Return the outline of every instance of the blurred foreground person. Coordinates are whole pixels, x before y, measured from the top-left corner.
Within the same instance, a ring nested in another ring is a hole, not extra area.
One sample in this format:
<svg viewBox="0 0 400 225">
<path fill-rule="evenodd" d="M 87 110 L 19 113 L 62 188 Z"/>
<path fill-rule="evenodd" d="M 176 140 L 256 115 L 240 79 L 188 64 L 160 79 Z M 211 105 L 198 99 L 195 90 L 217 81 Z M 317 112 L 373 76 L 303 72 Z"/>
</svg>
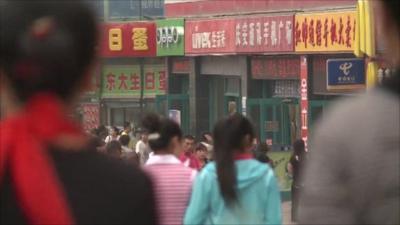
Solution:
<svg viewBox="0 0 400 225">
<path fill-rule="evenodd" d="M 384 83 L 383 87 L 379 87 L 358 98 L 345 100 L 336 104 L 315 131 L 315 135 L 311 146 L 310 159 L 306 166 L 304 178 L 305 188 L 300 198 L 299 219 L 300 224 L 400 224 L 399 216 L 400 164 L 399 158 L 400 154 L 400 77 L 399 73 L 400 59 L 400 1 L 396 0 L 371 1 L 378 11 L 377 22 L 377 27 L 381 29 L 385 40 L 388 55 L 387 59 L 397 66 L 397 73 Z"/>
<path fill-rule="evenodd" d="M 304 166 L 305 158 L 306 160 L 305 144 L 303 140 L 296 140 L 293 144 L 293 153 L 289 161 L 288 166 L 288 172 L 292 175 L 293 179 L 291 190 L 292 201 L 291 216 L 292 221 L 295 222 L 298 220 L 299 195 L 304 186 L 300 177 L 301 173 L 302 175 L 302 170 Z"/>
<path fill-rule="evenodd" d="M 106 146 L 106 153 L 110 156 L 116 159 L 121 159 L 122 155 L 122 147 L 120 143 L 121 142 L 115 141 L 110 141 Z"/>
<path fill-rule="evenodd" d="M 143 119 L 143 127 L 150 132 L 148 138 L 149 144 L 154 153 L 147 162 L 145 168 L 149 173 L 153 179 L 156 195 L 156 201 L 159 212 L 160 223 L 165 225 L 174 224 L 182 224 L 185 211 L 187 207 L 191 191 L 193 181 L 196 174 L 196 171 L 184 166 L 174 154 L 178 150 L 181 148 L 182 134 L 178 124 L 169 119 L 161 119 L 158 115 L 150 114 Z"/>
<path fill-rule="evenodd" d="M 253 158 L 252 152 L 254 133 L 252 126 L 249 120 L 238 114 L 236 114 L 218 122 L 214 130 L 215 158 L 215 162 L 210 162 L 200 173 L 196 179 L 190 203 L 185 216 L 184 224 L 190 225 L 207 224 L 281 224 L 281 207 L 280 194 L 276 179 L 273 170 L 267 165 L 259 162 Z"/>
<path fill-rule="evenodd" d="M 90 68 L 95 52 L 97 31 L 95 19 L 85 5 L 77 1 L 10 1 L 0 0 L 0 90 L 1 102 L 4 106 L 4 119 L 0 125 L 0 224 L 155 224 L 156 216 L 151 181 L 142 171 L 132 168 L 106 156 L 89 150 L 90 141 L 78 125 L 71 121 L 69 116 L 75 102 L 90 82 Z"/>
</svg>

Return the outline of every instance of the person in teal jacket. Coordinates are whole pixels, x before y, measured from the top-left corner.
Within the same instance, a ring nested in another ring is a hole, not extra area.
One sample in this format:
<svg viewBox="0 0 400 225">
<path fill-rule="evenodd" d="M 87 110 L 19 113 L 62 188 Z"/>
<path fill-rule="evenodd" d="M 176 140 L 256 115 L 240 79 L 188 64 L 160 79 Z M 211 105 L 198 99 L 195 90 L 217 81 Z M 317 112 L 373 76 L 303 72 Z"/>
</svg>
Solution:
<svg viewBox="0 0 400 225">
<path fill-rule="evenodd" d="M 190 202 L 185 214 L 184 225 L 211 224 L 269 224 L 277 225 L 282 224 L 281 206 L 280 193 L 274 173 L 270 166 L 256 161 L 251 153 L 252 143 L 254 136 L 253 128 L 249 120 L 238 114 L 229 117 L 218 122 L 214 130 L 215 148 L 215 162 L 209 163 L 200 173 L 197 177 L 194 186 Z"/>
</svg>

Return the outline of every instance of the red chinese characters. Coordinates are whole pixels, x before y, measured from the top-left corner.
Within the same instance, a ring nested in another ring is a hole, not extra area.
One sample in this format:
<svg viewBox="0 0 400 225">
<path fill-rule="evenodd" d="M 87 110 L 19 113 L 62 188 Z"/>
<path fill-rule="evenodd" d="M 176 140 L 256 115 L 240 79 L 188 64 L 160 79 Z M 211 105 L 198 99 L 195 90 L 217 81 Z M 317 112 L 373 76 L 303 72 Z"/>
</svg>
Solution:
<svg viewBox="0 0 400 225">
<path fill-rule="evenodd" d="M 138 74 L 134 73 L 130 75 L 130 81 L 131 83 L 130 90 L 140 90 L 140 76 Z"/>
<path fill-rule="evenodd" d="M 164 92 L 167 88 L 167 82 L 166 75 L 165 71 L 159 71 L 159 88 L 160 90 L 164 90 Z"/>
<path fill-rule="evenodd" d="M 127 90 L 128 88 L 127 82 L 128 78 L 124 73 L 123 73 L 119 75 L 118 79 L 120 83 L 119 85 L 119 89 L 122 90 Z"/>
<path fill-rule="evenodd" d="M 319 47 L 320 46 L 322 45 L 322 23 L 320 19 L 318 19 L 316 25 L 316 43 Z"/>
<path fill-rule="evenodd" d="M 107 90 L 108 88 L 108 91 L 111 91 L 115 89 L 115 79 L 116 75 L 111 73 L 109 73 L 108 75 L 107 73 L 106 83 L 107 81 L 106 86 Z"/>
<path fill-rule="evenodd" d="M 147 72 L 145 75 L 145 88 L 148 90 L 154 90 L 155 88 L 155 81 L 154 72 Z"/>
<path fill-rule="evenodd" d="M 278 57 L 256 57 L 252 58 L 251 63 L 252 73 L 252 77 L 256 79 L 298 79 L 300 72 L 300 59 L 296 56 L 282 56 Z"/>
</svg>

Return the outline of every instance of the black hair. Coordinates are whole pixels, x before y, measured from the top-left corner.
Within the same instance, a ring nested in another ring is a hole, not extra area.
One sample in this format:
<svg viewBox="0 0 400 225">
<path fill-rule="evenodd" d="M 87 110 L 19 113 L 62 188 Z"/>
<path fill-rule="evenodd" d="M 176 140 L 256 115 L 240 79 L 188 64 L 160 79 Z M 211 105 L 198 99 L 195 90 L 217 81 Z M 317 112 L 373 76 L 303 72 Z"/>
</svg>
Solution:
<svg viewBox="0 0 400 225">
<path fill-rule="evenodd" d="M 301 160 L 302 160 L 304 156 L 305 152 L 305 142 L 301 139 L 296 140 L 293 144 L 293 154 L 294 156 L 298 156 L 300 161 Z"/>
<path fill-rule="evenodd" d="M 200 141 L 207 142 L 208 141 L 206 136 L 208 135 L 211 136 L 213 135 L 209 132 L 203 132 L 201 135 Z"/>
<path fill-rule="evenodd" d="M 97 43 L 97 24 L 94 15 L 87 5 L 77 0 L 59 0 L 55 1 L 47 0 L 31 0 L 27 1 L 0 0 L 0 66 L 19 100 L 25 103 L 32 95 L 42 92 L 52 93 L 64 100 L 68 99 L 77 86 L 83 79 L 94 56 Z"/>
<path fill-rule="evenodd" d="M 130 122 L 124 122 L 124 129 L 128 128 L 132 127 L 131 126 Z"/>
<path fill-rule="evenodd" d="M 120 132 L 120 130 L 115 126 L 113 126 L 112 129 L 115 133 L 119 134 Z"/>
<path fill-rule="evenodd" d="M 198 143 L 195 147 L 195 151 L 202 151 L 200 150 L 207 151 L 208 150 L 206 146 L 204 144 L 200 143 Z"/>
<path fill-rule="evenodd" d="M 218 180 L 220 191 L 226 203 L 231 204 L 237 200 L 236 183 L 236 173 L 234 163 L 234 155 L 236 150 L 243 150 L 246 144 L 246 137 L 248 137 L 250 142 L 254 137 L 254 131 L 251 122 L 243 116 L 239 114 L 235 114 L 218 122 L 215 127 L 213 132 L 214 138 L 214 156 L 216 163 Z"/>
<path fill-rule="evenodd" d="M 127 146 L 129 144 L 130 140 L 130 136 L 128 135 L 121 135 L 119 139 L 120 142 L 122 146 Z"/>
<path fill-rule="evenodd" d="M 191 140 L 195 140 L 195 137 L 192 135 L 186 135 L 182 138 L 184 139 Z"/>
<path fill-rule="evenodd" d="M 147 114 L 142 120 L 142 125 L 145 130 L 149 135 L 148 141 L 150 146 L 152 150 L 156 152 L 160 150 L 166 149 L 169 145 L 172 138 L 177 137 L 180 139 L 182 138 L 182 132 L 178 124 L 171 119 L 163 118 L 155 114 Z"/>
<path fill-rule="evenodd" d="M 267 155 L 268 151 L 269 153 L 269 148 L 267 144 L 265 143 L 260 143 L 256 148 L 253 153 L 255 159 L 263 163 L 269 163 L 271 161 Z"/>
<path fill-rule="evenodd" d="M 106 146 L 106 150 L 107 154 L 120 154 L 122 149 L 121 145 L 119 141 L 113 141 L 109 142 Z"/>
</svg>

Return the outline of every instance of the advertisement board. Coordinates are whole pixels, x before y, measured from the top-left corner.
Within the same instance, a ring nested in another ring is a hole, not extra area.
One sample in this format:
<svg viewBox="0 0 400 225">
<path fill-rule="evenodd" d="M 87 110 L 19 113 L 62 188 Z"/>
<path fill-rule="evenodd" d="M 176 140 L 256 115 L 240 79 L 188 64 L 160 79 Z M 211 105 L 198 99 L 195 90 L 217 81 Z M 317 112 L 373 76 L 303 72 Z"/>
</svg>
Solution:
<svg viewBox="0 0 400 225">
<path fill-rule="evenodd" d="M 149 57 L 156 56 L 156 28 L 155 23 L 151 22 L 132 22 L 128 23 L 107 23 L 103 25 L 102 31 L 102 35 L 100 56 L 105 57 Z"/>
<path fill-rule="evenodd" d="M 352 59 L 331 59 L 327 60 L 326 71 L 327 69 L 327 90 L 357 89 L 361 89 L 365 88 L 366 81 L 365 64 L 364 59 L 359 59 L 356 58 Z"/>
<path fill-rule="evenodd" d="M 157 52 L 157 56 L 184 56 L 184 19 L 167 19 L 165 20 L 156 20 L 156 32 Z"/>
<path fill-rule="evenodd" d="M 299 56 L 257 56 L 251 58 L 251 70 L 253 79 L 299 79 L 300 75 L 300 61 Z"/>
<path fill-rule="evenodd" d="M 324 52 L 353 51 L 354 49 L 356 26 L 356 11 L 348 11 L 346 12 L 323 13 L 307 14 L 295 14 L 295 21 L 294 33 L 295 39 L 295 52 Z"/>
</svg>

